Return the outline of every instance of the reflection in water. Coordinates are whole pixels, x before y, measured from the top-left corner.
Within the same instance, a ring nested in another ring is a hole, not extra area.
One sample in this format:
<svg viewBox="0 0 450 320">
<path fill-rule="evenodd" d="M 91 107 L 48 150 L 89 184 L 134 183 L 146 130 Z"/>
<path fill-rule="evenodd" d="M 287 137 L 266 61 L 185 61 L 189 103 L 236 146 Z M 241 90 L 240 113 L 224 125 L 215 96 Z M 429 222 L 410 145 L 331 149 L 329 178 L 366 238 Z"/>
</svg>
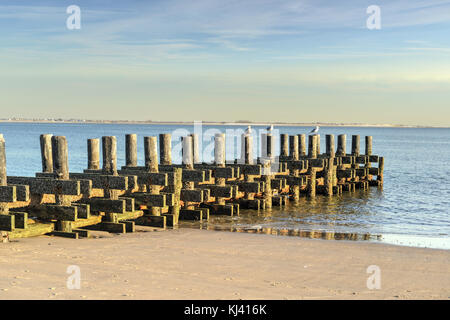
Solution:
<svg viewBox="0 0 450 320">
<path fill-rule="evenodd" d="M 373 228 L 368 219 L 371 215 L 367 208 L 367 203 L 381 196 L 382 192 L 378 190 L 368 191 L 360 190 L 354 193 L 331 197 L 319 196 L 313 199 L 303 197 L 296 203 L 292 202 L 284 207 L 275 207 L 271 209 L 257 211 L 253 210 L 240 210 L 240 215 L 231 217 L 211 214 L 209 222 L 191 222 L 183 221 L 179 223 L 183 227 L 198 228 L 209 230 L 252 233 L 276 235 L 293 236 L 315 239 L 338 240 L 381 240 L 381 235 L 371 232 Z"/>
<path fill-rule="evenodd" d="M 257 226 L 252 228 L 240 227 L 233 227 L 229 228 L 217 226 L 209 226 L 207 225 L 199 227 L 202 229 L 221 231 L 241 232 L 248 233 L 253 233 L 274 235 L 291 236 L 296 236 L 306 238 L 316 239 L 333 240 L 378 240 L 381 236 L 367 234 L 345 233 L 328 231 L 312 230 L 305 230 L 282 228 L 284 229 L 270 228 L 271 227 L 266 228 Z"/>
<path fill-rule="evenodd" d="M 331 240 L 379 241 L 392 244 L 446 249 L 450 248 L 449 237 L 442 237 L 435 240 L 426 235 L 420 236 L 413 236 L 406 234 L 394 234 L 390 228 L 392 218 L 383 213 L 387 208 L 377 205 L 384 196 L 383 191 L 373 188 L 367 191 L 359 190 L 350 194 L 328 197 L 319 196 L 313 199 L 302 198 L 296 203 L 291 202 L 285 207 L 275 207 L 271 209 L 258 211 L 252 210 L 241 210 L 239 216 L 219 216 L 210 215 L 210 221 L 201 223 L 183 221 L 179 223 L 181 227 L 199 228 L 209 230 L 302 237 L 305 238 Z"/>
</svg>

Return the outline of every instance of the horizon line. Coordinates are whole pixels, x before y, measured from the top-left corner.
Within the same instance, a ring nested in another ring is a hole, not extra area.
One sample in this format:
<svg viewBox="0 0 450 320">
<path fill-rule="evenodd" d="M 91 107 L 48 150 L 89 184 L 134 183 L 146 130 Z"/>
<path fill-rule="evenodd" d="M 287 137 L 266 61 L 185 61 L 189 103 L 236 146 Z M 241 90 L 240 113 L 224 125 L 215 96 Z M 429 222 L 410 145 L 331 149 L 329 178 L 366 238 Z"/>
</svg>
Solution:
<svg viewBox="0 0 450 320">
<path fill-rule="evenodd" d="M 0 123 L 45 123 L 90 124 L 150 124 L 160 125 L 164 124 L 173 125 L 189 125 L 198 122 L 208 125 L 246 125 L 263 126 L 267 125 L 290 126 L 319 126 L 330 127 L 334 126 L 343 127 L 365 127 L 408 128 L 437 128 L 450 129 L 450 126 L 420 125 L 390 124 L 351 123 L 310 122 L 287 122 L 277 121 L 273 122 L 257 121 L 244 120 L 226 121 L 205 121 L 201 120 L 187 121 L 174 121 L 152 120 L 116 120 L 72 119 L 66 119 L 60 118 L 54 119 L 50 118 L 40 119 L 14 118 L 7 119 L 0 119 Z"/>
</svg>

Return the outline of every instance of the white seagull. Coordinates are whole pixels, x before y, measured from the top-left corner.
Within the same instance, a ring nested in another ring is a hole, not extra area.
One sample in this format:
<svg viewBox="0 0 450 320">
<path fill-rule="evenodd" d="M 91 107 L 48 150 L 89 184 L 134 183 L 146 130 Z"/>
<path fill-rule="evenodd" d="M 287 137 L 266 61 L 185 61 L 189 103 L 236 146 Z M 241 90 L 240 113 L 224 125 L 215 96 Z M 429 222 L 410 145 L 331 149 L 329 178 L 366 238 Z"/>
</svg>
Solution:
<svg viewBox="0 0 450 320">
<path fill-rule="evenodd" d="M 252 133 L 252 131 L 251 126 L 248 126 L 245 132 L 246 135 L 248 135 Z"/>
<path fill-rule="evenodd" d="M 312 130 L 311 129 L 310 134 L 314 134 L 318 132 L 319 130 L 319 126 L 317 126 Z"/>
<path fill-rule="evenodd" d="M 270 126 L 265 129 L 269 132 L 267 133 L 271 133 L 272 132 L 274 128 L 272 124 Z"/>
</svg>

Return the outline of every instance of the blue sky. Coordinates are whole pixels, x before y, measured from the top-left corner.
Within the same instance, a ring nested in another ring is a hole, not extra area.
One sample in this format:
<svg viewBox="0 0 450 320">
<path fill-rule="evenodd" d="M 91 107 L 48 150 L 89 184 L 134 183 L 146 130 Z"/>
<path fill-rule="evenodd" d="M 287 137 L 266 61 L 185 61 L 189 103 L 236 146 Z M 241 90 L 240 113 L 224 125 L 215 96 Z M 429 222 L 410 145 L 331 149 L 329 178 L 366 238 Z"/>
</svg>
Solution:
<svg viewBox="0 0 450 320">
<path fill-rule="evenodd" d="M 219 1 L 215 0 L 191 1 L 176 0 L 154 1 L 0 1 L 0 105 L 1 117 L 38 117 L 104 119 L 171 120 L 216 120 L 229 121 L 247 119 L 266 121 L 373 123 L 393 123 L 450 126 L 450 1 L 312 1 Z M 81 30 L 67 30 L 66 24 L 68 5 L 78 5 L 81 9 Z M 381 9 L 381 30 L 367 30 L 368 5 L 378 5 Z"/>
</svg>

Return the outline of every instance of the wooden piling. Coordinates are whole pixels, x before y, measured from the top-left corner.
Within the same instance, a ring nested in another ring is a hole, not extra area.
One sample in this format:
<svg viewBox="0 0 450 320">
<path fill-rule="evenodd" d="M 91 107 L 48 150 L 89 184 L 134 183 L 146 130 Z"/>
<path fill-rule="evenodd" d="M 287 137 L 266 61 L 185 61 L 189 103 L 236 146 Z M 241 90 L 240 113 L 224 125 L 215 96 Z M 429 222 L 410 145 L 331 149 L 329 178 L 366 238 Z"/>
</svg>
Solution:
<svg viewBox="0 0 450 320">
<path fill-rule="evenodd" d="M 309 135 L 309 140 L 308 153 L 308 157 L 313 159 L 317 158 L 317 135 Z"/>
<path fill-rule="evenodd" d="M 274 136 L 270 133 L 266 135 L 266 139 L 267 157 L 270 158 L 271 158 L 275 156 L 275 145 Z"/>
<path fill-rule="evenodd" d="M 306 146 L 306 135 L 304 134 L 300 134 L 298 135 L 299 143 L 299 156 L 302 157 L 306 156 L 306 151 L 307 147 Z"/>
<path fill-rule="evenodd" d="M 196 164 L 200 163 L 200 152 L 199 138 L 198 134 L 190 134 L 190 135 L 192 138 L 192 145 L 193 159 L 193 163 Z"/>
<path fill-rule="evenodd" d="M 160 150 L 160 161 L 161 165 L 171 165 L 172 163 L 172 157 L 171 153 L 172 145 L 172 137 L 170 133 L 166 133 L 168 134 L 160 134 L 159 136 Z"/>
<path fill-rule="evenodd" d="M 102 139 L 103 164 L 102 170 L 105 174 L 112 175 L 117 175 L 117 140 L 115 136 L 103 136 Z"/>
<path fill-rule="evenodd" d="M 271 185 L 271 181 L 272 177 L 271 172 L 271 161 L 267 160 L 263 163 L 264 169 L 264 173 L 263 177 L 264 185 L 263 200 L 265 205 L 265 208 L 268 209 L 272 208 L 272 204 L 273 192 Z"/>
<path fill-rule="evenodd" d="M 157 136 L 152 136 L 150 137 L 144 137 L 144 146 L 145 162 L 145 166 L 148 172 L 155 173 L 159 172 L 158 160 L 157 145 Z M 159 194 L 161 187 L 157 185 L 151 184 L 150 180 L 146 186 L 147 192 L 154 195 Z M 152 207 L 151 210 L 152 215 L 160 215 L 161 211 L 159 207 Z"/>
<path fill-rule="evenodd" d="M 225 134 L 220 133 L 215 135 L 214 139 L 215 137 L 214 143 L 215 141 L 214 152 L 214 161 L 217 166 L 224 167 L 225 165 L 225 138 Z"/>
<path fill-rule="evenodd" d="M 4 225 L 2 227 L 3 230 L 0 230 L 0 242 L 5 243 L 9 241 L 9 233 L 6 231 L 13 231 L 14 227 L 15 227 L 14 216 L 9 216 L 8 214 L 9 212 L 8 203 L 4 202 L 0 202 L 0 227 L 3 221 Z M 7 187 L 6 156 L 5 142 L 4 138 L 2 134 L 0 134 L 0 187 Z"/>
<path fill-rule="evenodd" d="M 58 179 L 63 180 L 69 180 L 68 155 L 68 147 L 66 137 L 62 136 L 51 136 L 52 147 L 53 167 L 53 171 L 56 175 Z"/>
<path fill-rule="evenodd" d="M 320 134 L 316 134 L 316 138 L 317 142 L 316 145 L 317 151 L 316 149 L 316 154 L 318 157 L 321 153 L 320 137 Z"/>
<path fill-rule="evenodd" d="M 128 134 L 124 137 L 126 137 L 125 145 L 126 161 L 126 166 L 130 166 L 133 167 L 137 166 L 137 135 L 135 134 Z"/>
<path fill-rule="evenodd" d="M 145 164 L 146 169 L 147 167 L 148 172 L 157 173 L 158 171 L 158 163 L 157 142 L 157 138 L 156 136 L 152 136 L 150 137 L 144 137 L 144 142 Z"/>
<path fill-rule="evenodd" d="M 372 136 L 365 136 L 365 155 L 367 156 L 371 156 L 372 154 Z M 365 165 L 366 168 L 370 168 L 371 166 L 371 162 L 369 161 L 367 161 Z M 372 175 L 369 174 L 368 180 L 372 180 Z"/>
<path fill-rule="evenodd" d="M 53 168 L 52 147 L 51 138 L 53 135 L 51 134 L 41 134 L 40 137 L 41 156 L 42 160 L 42 172 L 45 173 L 51 173 L 53 172 Z"/>
<path fill-rule="evenodd" d="M 357 156 L 359 156 L 360 152 L 360 136 L 358 135 L 352 135 L 352 155 Z"/>
<path fill-rule="evenodd" d="M 5 142 L 4 138 L 2 134 L 0 134 L 0 186 L 7 186 L 7 181 L 6 162 L 6 149 Z M 0 214 L 8 214 L 8 205 L 9 204 L 0 202 Z M 2 235 L 0 239 L 1 242 L 5 236 L 7 235 Z"/>
<path fill-rule="evenodd" d="M 289 137 L 289 155 L 292 160 L 298 160 L 299 158 L 299 151 L 298 136 L 296 135 L 292 135 L 290 136 Z"/>
<path fill-rule="evenodd" d="M 52 146 L 53 170 L 58 180 L 69 180 L 68 155 L 68 147 L 66 137 L 62 136 L 54 136 L 51 138 Z M 56 231 L 68 232 L 72 232 L 72 225 L 71 221 L 58 220 L 54 227 Z M 55 199 L 56 205 L 65 206 L 70 206 L 71 204 L 70 197 L 62 194 L 58 191 L 55 194 Z"/>
<path fill-rule="evenodd" d="M 193 141 L 192 136 L 186 136 L 181 138 L 182 142 L 182 163 L 186 169 L 190 170 L 194 170 L 193 155 Z M 193 190 L 195 186 L 195 183 L 190 181 L 185 181 L 187 182 L 183 182 L 183 188 L 189 190 Z M 194 208 L 192 203 L 185 201 L 184 205 L 185 209 L 192 209 Z"/>
<path fill-rule="evenodd" d="M 193 143 L 192 138 L 191 136 L 181 137 L 182 141 L 182 163 L 185 167 L 187 169 L 193 169 Z"/>
<path fill-rule="evenodd" d="M 244 140 L 244 148 L 245 160 L 245 164 L 253 164 L 253 137 L 250 135 L 245 135 Z"/>
<path fill-rule="evenodd" d="M 281 134 L 280 137 L 280 156 L 283 157 L 288 157 L 289 155 L 289 135 L 287 134 Z"/>
<path fill-rule="evenodd" d="M 214 164 L 220 167 L 225 167 L 226 160 L 225 158 L 226 154 L 225 145 L 226 140 L 225 138 L 225 134 L 219 133 L 220 134 L 215 134 L 214 140 L 215 144 L 214 151 Z M 226 184 L 226 179 L 217 177 L 216 179 L 215 177 L 215 184 L 221 186 L 225 186 Z M 221 205 L 225 205 L 225 201 L 224 198 L 218 197 L 216 197 L 216 203 Z"/>
<path fill-rule="evenodd" d="M 327 134 L 326 137 L 326 152 L 327 156 L 332 157 L 334 158 L 335 154 L 335 138 L 333 134 Z"/>
<path fill-rule="evenodd" d="M 118 176 L 117 169 L 117 140 L 115 136 L 103 136 L 102 139 L 102 143 L 103 165 L 102 169 L 104 174 Z M 104 197 L 113 200 L 118 200 L 118 190 L 111 189 L 109 186 L 105 186 L 104 191 Z"/>
<path fill-rule="evenodd" d="M 368 156 L 372 155 L 372 136 L 365 136 L 365 155 L 369 155 Z"/>
<path fill-rule="evenodd" d="M 310 197 L 315 197 L 316 195 L 316 168 L 312 168 L 312 166 L 308 171 L 310 178 L 308 181 L 307 191 L 307 195 Z"/>
<path fill-rule="evenodd" d="M 261 157 L 266 158 L 267 156 L 267 133 L 261 133 L 260 139 L 260 143 Z"/>
<path fill-rule="evenodd" d="M 253 137 L 250 135 L 245 135 L 244 138 L 244 146 L 245 164 L 253 164 Z M 246 174 L 245 173 L 244 178 L 245 182 L 252 182 L 254 181 L 254 177 L 252 175 Z M 253 200 L 254 198 L 254 194 L 249 192 L 246 192 L 244 196 L 245 199 L 249 200 Z"/>
<path fill-rule="evenodd" d="M 337 152 L 338 156 L 345 156 L 346 154 L 346 134 L 342 134 L 338 135 L 338 141 Z"/>
<path fill-rule="evenodd" d="M 379 157 L 378 170 L 377 180 L 379 181 L 380 186 L 382 186 L 384 181 L 384 157 Z"/>
<path fill-rule="evenodd" d="M 5 142 L 4 138 L 2 134 L 0 134 L 0 186 L 7 186 L 7 181 L 6 162 L 6 149 Z"/>
<path fill-rule="evenodd" d="M 330 196 L 334 195 L 333 194 L 333 185 L 334 181 L 333 179 L 334 167 L 333 158 L 330 158 L 327 165 L 325 169 L 324 180 L 325 195 Z"/>
<path fill-rule="evenodd" d="M 93 170 L 99 170 L 100 168 L 100 158 L 99 139 L 88 139 L 87 141 L 88 161 L 88 169 Z"/>
<path fill-rule="evenodd" d="M 180 198 L 181 190 L 183 186 L 182 179 L 182 168 L 174 168 L 173 173 L 173 180 L 169 182 L 168 190 L 169 192 L 174 194 L 174 202 L 173 206 L 169 206 L 169 214 L 173 215 L 172 222 L 172 226 L 177 225 L 178 223 L 179 216 L 181 204 L 180 206 Z"/>
</svg>

